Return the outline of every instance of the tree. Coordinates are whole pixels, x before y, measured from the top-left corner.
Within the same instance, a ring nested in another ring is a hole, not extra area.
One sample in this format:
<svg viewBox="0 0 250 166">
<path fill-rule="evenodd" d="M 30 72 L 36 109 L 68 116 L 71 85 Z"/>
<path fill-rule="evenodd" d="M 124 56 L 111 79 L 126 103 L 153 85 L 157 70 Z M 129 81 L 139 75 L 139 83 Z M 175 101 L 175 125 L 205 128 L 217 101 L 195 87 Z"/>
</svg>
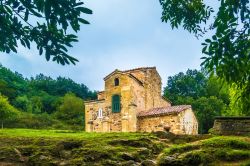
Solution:
<svg viewBox="0 0 250 166">
<path fill-rule="evenodd" d="M 223 114 L 228 114 L 228 112 L 232 112 L 229 106 L 231 104 L 230 101 L 229 87 L 219 79 L 215 76 L 211 75 L 212 76 L 207 76 L 202 72 L 195 70 L 189 70 L 185 74 L 181 72 L 175 75 L 168 78 L 168 83 L 164 90 L 164 96 L 169 99 L 173 105 L 186 104 L 192 105 L 192 107 L 195 113 L 199 123 L 199 133 L 207 133 L 209 129 L 213 126 L 213 121 L 216 116 L 220 116 Z"/>
<path fill-rule="evenodd" d="M 218 77 L 226 80 L 229 85 L 234 85 L 239 93 L 239 97 L 242 104 L 242 110 L 246 112 L 246 114 L 250 115 L 250 59 L 250 39 L 249 41 L 250 33 L 250 9 L 249 0 L 220 0 L 220 5 L 218 11 L 215 16 L 210 19 L 215 10 L 211 7 L 207 5 L 201 0 L 159 0 L 163 10 L 162 15 L 162 22 L 170 22 L 172 28 L 177 28 L 181 26 L 198 37 L 202 36 L 209 31 L 214 32 L 214 33 L 210 39 L 206 39 L 204 43 L 202 43 L 203 47 L 202 52 L 206 55 L 201 58 L 205 60 L 201 64 L 209 73 L 215 73 Z"/>
<path fill-rule="evenodd" d="M 217 98 L 222 100 L 226 105 L 229 105 L 231 101 L 230 100 L 230 86 L 224 81 L 220 79 L 216 76 L 214 75 L 210 75 L 208 78 L 205 88 L 206 90 L 205 96 L 208 97 L 213 96 L 217 97 Z"/>
<path fill-rule="evenodd" d="M 238 87 L 234 85 L 230 87 L 229 91 L 230 97 L 230 101 L 231 101 L 229 106 L 231 111 L 229 112 L 230 111 L 225 112 L 225 115 L 233 116 L 237 115 L 235 116 L 241 116 L 246 115 L 246 111 L 244 111 L 243 104 L 241 104 L 245 102 L 241 101 L 243 99 L 241 98 L 240 97 L 240 96 L 242 92 L 238 92 L 240 91 L 236 88 Z M 250 100 L 250 98 L 248 99 L 249 100 Z M 250 102 L 250 101 L 247 101 L 249 102 Z"/>
<path fill-rule="evenodd" d="M 202 133 L 207 133 L 209 129 L 213 127 L 214 120 L 215 116 L 220 116 L 225 108 L 226 106 L 221 99 L 217 99 L 219 98 L 212 96 L 208 98 L 206 97 L 202 97 L 196 100 L 192 103 L 192 106 L 197 117 L 199 124 L 199 133 L 204 134 Z"/>
<path fill-rule="evenodd" d="M 35 114 L 41 114 L 42 113 L 43 105 L 42 100 L 40 96 L 34 96 L 31 98 L 32 108 L 32 113 Z"/>
<path fill-rule="evenodd" d="M 6 121 L 11 119 L 12 118 L 16 117 L 18 115 L 18 111 L 12 106 L 9 104 L 8 99 L 0 94 L 0 116 L 1 126 L 2 130 L 4 126 L 4 122 L 6 122 Z"/>
<path fill-rule="evenodd" d="M 71 93 L 67 93 L 63 98 L 62 96 L 61 102 L 58 106 L 57 108 L 57 112 L 55 114 L 56 118 L 64 122 L 69 125 L 73 125 L 74 127 L 78 127 L 83 128 L 84 126 L 84 104 L 82 99 L 75 96 L 75 94 Z"/>
<path fill-rule="evenodd" d="M 14 89 L 10 87 L 9 86 L 7 82 L 3 80 L 0 79 L 0 93 L 10 98 L 11 99 L 15 98 L 17 93 L 16 93 L 15 89 Z"/>
<path fill-rule="evenodd" d="M 71 79 L 70 78 L 58 77 L 57 79 L 53 79 L 50 77 L 45 76 L 42 74 L 40 74 L 35 77 L 36 78 L 31 78 L 30 84 L 29 84 L 31 89 L 33 90 L 36 95 L 37 93 L 37 91 L 41 91 L 41 90 L 48 93 L 48 94 L 56 96 L 64 96 L 66 93 L 71 92 L 75 94 L 78 97 L 85 99 L 96 99 L 96 92 L 91 92 L 87 86 L 83 84 L 79 84 L 75 82 Z"/>
<path fill-rule="evenodd" d="M 170 76 L 168 79 L 168 83 L 166 87 L 164 89 L 164 96 L 169 99 L 174 103 L 172 104 L 183 104 L 181 100 L 182 100 L 182 97 L 191 97 L 194 99 L 196 99 L 202 96 L 205 96 L 206 89 L 205 88 L 207 83 L 207 79 L 203 73 L 199 71 L 195 70 L 192 70 L 188 69 L 185 74 L 181 72 L 173 76 Z M 184 103 L 186 102 L 184 101 L 183 101 Z"/>
<path fill-rule="evenodd" d="M 19 95 L 21 95 L 27 91 L 27 82 L 24 77 L 20 74 L 16 72 L 13 72 L 8 69 L 4 67 L 0 64 L 0 92 L 9 99 L 10 103 L 13 103 L 14 98 L 18 96 Z"/>
<path fill-rule="evenodd" d="M 42 55 L 45 51 L 45 57 L 48 62 L 52 57 L 52 60 L 63 65 L 72 63 L 73 64 L 79 60 L 67 54 L 67 47 L 72 47 L 72 43 L 77 41 L 77 36 L 68 32 L 72 29 L 76 34 L 80 29 L 80 24 L 89 24 L 89 22 L 82 18 L 83 14 L 92 14 L 91 10 L 83 6 L 84 3 L 77 0 L 1 0 L 0 5 L 0 51 L 8 53 L 13 52 L 17 52 L 18 41 L 25 47 L 30 48 L 31 43 L 35 43 L 40 55 Z"/>
<path fill-rule="evenodd" d="M 25 94 L 24 96 L 20 96 L 16 97 L 14 104 L 15 107 L 20 109 L 21 111 L 26 112 L 30 112 L 31 114 L 32 110 L 32 104 L 31 102 Z"/>
</svg>

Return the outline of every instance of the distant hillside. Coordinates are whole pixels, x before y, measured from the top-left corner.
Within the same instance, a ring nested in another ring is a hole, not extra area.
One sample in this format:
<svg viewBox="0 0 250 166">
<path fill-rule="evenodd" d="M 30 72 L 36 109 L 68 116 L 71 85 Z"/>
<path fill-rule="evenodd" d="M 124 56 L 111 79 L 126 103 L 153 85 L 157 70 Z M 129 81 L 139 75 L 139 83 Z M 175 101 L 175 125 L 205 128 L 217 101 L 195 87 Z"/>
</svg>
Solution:
<svg viewBox="0 0 250 166">
<path fill-rule="evenodd" d="M 73 92 L 76 96 L 81 98 L 85 100 L 88 99 L 96 99 L 96 92 L 90 91 L 88 87 L 87 86 L 83 84 L 79 84 L 73 81 L 72 79 L 63 77 L 59 77 L 56 79 L 52 79 L 51 77 L 40 74 L 33 78 L 34 77 L 28 78 L 24 78 L 21 74 L 17 72 L 13 72 L 9 69 L 6 68 L 1 65 L 0 66 L 0 92 L 4 95 L 8 97 L 10 99 L 12 99 L 20 95 L 24 95 L 31 94 L 35 91 L 35 93 L 40 92 L 45 92 L 49 94 L 49 95 L 58 96 L 62 96 L 69 92 Z"/>
<path fill-rule="evenodd" d="M 24 78 L 21 74 L 11 71 L 0 64 L 0 91 L 1 99 L 5 101 L 5 98 L 7 98 L 7 105 L 9 104 L 20 112 L 20 115 L 11 118 L 7 117 L 3 119 L 6 127 L 18 127 L 39 128 L 43 128 L 55 126 L 51 128 L 65 127 L 69 125 L 83 126 L 84 117 L 83 113 L 84 109 L 83 101 L 92 99 L 96 99 L 96 91 L 90 91 L 88 87 L 83 84 L 79 84 L 75 82 L 69 78 L 59 77 L 55 79 L 44 75 L 40 74 L 33 78 Z M 0 109 L 0 113 L 4 111 L 1 106 Z M 57 121 L 63 122 L 62 124 L 57 123 Z M 62 117 L 61 114 L 65 114 Z"/>
</svg>

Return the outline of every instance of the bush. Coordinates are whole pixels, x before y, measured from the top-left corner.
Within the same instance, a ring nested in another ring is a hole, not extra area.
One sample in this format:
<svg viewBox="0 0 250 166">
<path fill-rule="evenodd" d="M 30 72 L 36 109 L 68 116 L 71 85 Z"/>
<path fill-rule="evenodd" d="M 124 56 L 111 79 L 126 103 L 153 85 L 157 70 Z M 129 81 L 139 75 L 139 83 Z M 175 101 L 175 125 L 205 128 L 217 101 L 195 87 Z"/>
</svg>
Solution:
<svg viewBox="0 0 250 166">
<path fill-rule="evenodd" d="M 62 129 L 66 129 L 65 125 L 61 122 L 55 119 L 49 115 L 45 113 L 36 115 L 35 114 L 27 113 L 22 113 L 19 118 L 12 120 L 8 121 L 6 124 L 7 127 L 12 128 L 25 128 L 42 129 Z"/>
<path fill-rule="evenodd" d="M 5 123 L 9 120 L 14 120 L 18 117 L 19 113 L 19 111 L 11 105 L 9 103 L 8 98 L 3 96 L 0 93 L 0 118 L 1 128 L 3 128 Z"/>
</svg>

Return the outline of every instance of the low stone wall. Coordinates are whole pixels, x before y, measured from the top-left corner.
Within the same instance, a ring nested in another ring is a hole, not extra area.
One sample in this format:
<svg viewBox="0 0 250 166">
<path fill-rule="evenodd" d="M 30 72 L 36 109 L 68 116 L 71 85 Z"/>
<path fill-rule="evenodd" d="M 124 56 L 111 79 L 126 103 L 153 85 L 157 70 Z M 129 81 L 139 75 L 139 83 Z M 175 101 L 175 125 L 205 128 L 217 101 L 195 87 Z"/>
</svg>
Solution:
<svg viewBox="0 0 250 166">
<path fill-rule="evenodd" d="M 216 117 L 214 123 L 213 129 L 213 133 L 221 135 L 250 135 L 250 118 L 249 116 L 247 117 Z"/>
</svg>

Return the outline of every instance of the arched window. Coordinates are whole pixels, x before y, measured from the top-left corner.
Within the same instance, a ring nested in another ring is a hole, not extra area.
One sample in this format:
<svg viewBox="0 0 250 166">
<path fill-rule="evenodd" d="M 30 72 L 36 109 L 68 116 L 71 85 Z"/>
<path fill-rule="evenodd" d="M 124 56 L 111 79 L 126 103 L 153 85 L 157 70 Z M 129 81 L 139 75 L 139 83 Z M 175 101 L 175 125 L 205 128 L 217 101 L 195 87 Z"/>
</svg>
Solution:
<svg viewBox="0 0 250 166">
<path fill-rule="evenodd" d="M 113 95 L 112 98 L 112 112 L 115 113 L 119 113 L 120 111 L 120 96 L 118 95 Z"/>
<path fill-rule="evenodd" d="M 98 113 L 98 118 L 102 118 L 103 116 L 103 112 L 102 108 L 99 108 Z"/>
<path fill-rule="evenodd" d="M 115 78 L 114 83 L 115 86 L 119 86 L 119 79 L 117 78 Z"/>
</svg>

